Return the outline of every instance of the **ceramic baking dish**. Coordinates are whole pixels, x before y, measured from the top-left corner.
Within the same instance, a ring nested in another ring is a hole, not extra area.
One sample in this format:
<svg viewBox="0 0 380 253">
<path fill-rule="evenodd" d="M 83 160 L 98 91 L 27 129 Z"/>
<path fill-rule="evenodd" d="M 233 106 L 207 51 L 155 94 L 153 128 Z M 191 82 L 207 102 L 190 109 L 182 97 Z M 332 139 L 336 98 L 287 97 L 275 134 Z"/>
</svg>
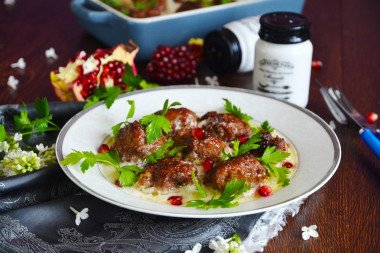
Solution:
<svg viewBox="0 0 380 253">
<path fill-rule="evenodd" d="M 301 13 L 305 0 L 250 0 L 204 8 L 154 17 L 144 18 L 134 18 L 126 16 L 120 12 L 97 0 L 72 0 L 71 5 L 72 12 L 76 15 L 81 26 L 94 36 L 106 44 L 111 47 L 121 43 L 127 43 L 130 39 L 141 48 L 137 56 L 137 60 L 148 60 L 158 45 L 166 45 L 171 46 L 186 43 L 190 38 L 197 37 L 203 38 L 207 33 L 215 29 L 221 28 L 224 24 L 247 17 L 275 11 L 288 11 Z"/>
</svg>

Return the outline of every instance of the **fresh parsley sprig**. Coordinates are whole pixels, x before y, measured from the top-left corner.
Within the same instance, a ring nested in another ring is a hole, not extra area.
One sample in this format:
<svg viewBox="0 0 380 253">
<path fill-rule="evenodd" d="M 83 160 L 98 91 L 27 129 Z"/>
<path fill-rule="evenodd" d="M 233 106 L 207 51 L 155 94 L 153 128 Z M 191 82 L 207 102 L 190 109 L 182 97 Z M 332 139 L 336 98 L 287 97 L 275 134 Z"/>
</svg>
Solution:
<svg viewBox="0 0 380 253">
<path fill-rule="evenodd" d="M 259 143 L 258 145 L 257 143 L 261 141 L 261 138 L 262 134 L 253 134 L 246 142 L 241 145 L 239 140 L 236 140 L 231 142 L 233 145 L 233 149 L 232 153 L 226 153 L 224 149 L 222 151 L 222 161 L 226 160 L 227 157 L 232 158 L 237 157 L 244 154 L 249 151 L 253 149 L 256 149 L 260 147 Z"/>
<path fill-rule="evenodd" d="M 270 133 L 272 133 L 274 130 L 274 128 L 270 126 L 268 121 L 267 120 L 263 122 L 260 126 L 261 127 L 255 128 L 251 128 L 254 133 L 257 133 L 261 131 L 262 130 L 264 130 Z"/>
<path fill-rule="evenodd" d="M 147 143 L 151 143 L 161 136 L 163 135 L 162 131 L 166 132 L 164 133 L 169 133 L 171 126 L 170 122 L 166 119 L 165 115 L 169 109 L 171 107 L 181 105 L 179 102 L 173 102 L 173 103 L 169 105 L 169 100 L 167 99 L 164 104 L 163 111 L 162 109 L 161 115 L 153 114 L 155 113 L 148 115 L 144 116 L 140 121 L 140 124 L 146 126 L 147 139 Z"/>
<path fill-rule="evenodd" d="M 108 152 L 97 154 L 92 153 L 94 152 L 88 151 L 78 151 L 73 149 L 73 152 L 68 155 L 59 163 L 66 166 L 71 165 L 75 165 L 81 162 L 80 167 L 82 172 L 84 173 L 90 168 L 94 166 L 98 163 L 109 165 L 115 168 L 120 174 L 119 181 L 121 185 L 126 186 L 132 186 L 137 180 L 137 176 L 135 172 L 139 173 L 145 171 L 136 166 L 132 165 L 122 166 L 121 167 L 119 155 L 117 150 L 112 150 Z"/>
<path fill-rule="evenodd" d="M 206 198 L 207 196 L 207 195 L 204 189 L 196 177 L 195 174 L 194 169 L 191 173 L 193 181 L 196 186 L 198 191 L 200 194 L 202 198 Z"/>
<path fill-rule="evenodd" d="M 122 125 L 125 125 L 129 123 L 128 120 L 134 116 L 135 108 L 135 104 L 133 100 L 127 100 L 127 101 L 129 104 L 131 106 L 126 118 L 126 121 L 122 122 L 121 122 L 117 124 L 112 127 L 113 135 L 114 139 L 116 139 L 116 137 Z"/>
<path fill-rule="evenodd" d="M 122 94 L 140 89 L 148 89 L 152 88 L 159 87 L 159 85 L 154 83 L 148 83 L 144 80 L 139 75 L 135 75 L 131 66 L 127 63 L 125 66 L 125 75 L 122 75 L 122 79 L 127 87 L 125 90 L 122 90 L 120 86 L 107 87 L 101 86 L 97 87 L 94 91 L 94 95 L 90 96 L 87 100 L 87 102 L 84 107 L 84 109 L 92 106 L 100 101 L 104 100 L 106 107 L 109 109 L 112 105 L 117 97 Z"/>
<path fill-rule="evenodd" d="M 39 132 L 42 133 L 49 131 L 59 131 L 62 129 L 52 121 L 53 116 L 50 114 L 48 102 L 46 98 L 41 99 L 37 98 L 33 105 L 35 109 L 40 115 L 41 117 L 32 120 L 29 118 L 25 103 L 23 103 L 24 109 L 20 111 L 20 115 L 14 115 L 15 130 L 20 130 L 24 136 Z"/>
<path fill-rule="evenodd" d="M 240 108 L 239 108 L 231 103 L 228 99 L 224 98 L 223 99 L 225 102 L 225 108 L 226 112 L 234 115 L 239 118 L 243 120 L 247 123 L 254 118 L 245 113 L 242 113 Z"/>
<path fill-rule="evenodd" d="M 188 207 L 195 207 L 201 209 L 205 209 L 207 210 L 211 208 L 219 208 L 217 207 L 228 208 L 237 206 L 240 204 L 237 202 L 232 202 L 246 191 L 250 189 L 251 187 L 250 185 L 246 184 L 245 185 L 246 179 L 242 179 L 240 180 L 233 180 L 228 182 L 222 194 L 219 198 L 215 198 L 215 196 L 214 196 L 208 201 L 207 202 L 203 200 L 196 200 L 188 201 L 187 204 Z"/>
<path fill-rule="evenodd" d="M 173 156 L 178 152 L 187 147 L 185 146 L 181 146 L 175 147 L 167 152 L 164 151 L 167 151 L 174 143 L 174 141 L 170 139 L 168 139 L 168 141 L 163 144 L 157 151 L 150 154 L 149 156 L 145 157 L 146 162 L 149 163 L 156 163 L 157 161 L 157 160 L 172 156 Z"/>
<path fill-rule="evenodd" d="M 290 153 L 279 151 L 281 150 L 275 150 L 276 146 L 271 146 L 273 147 L 267 147 L 263 154 L 261 158 L 256 158 L 268 167 L 270 173 L 275 176 L 278 180 L 277 183 L 285 187 L 285 186 L 289 185 L 290 181 L 290 180 L 287 175 L 291 172 L 284 166 L 280 167 L 276 167 L 275 165 L 289 156 L 290 156 Z"/>
</svg>

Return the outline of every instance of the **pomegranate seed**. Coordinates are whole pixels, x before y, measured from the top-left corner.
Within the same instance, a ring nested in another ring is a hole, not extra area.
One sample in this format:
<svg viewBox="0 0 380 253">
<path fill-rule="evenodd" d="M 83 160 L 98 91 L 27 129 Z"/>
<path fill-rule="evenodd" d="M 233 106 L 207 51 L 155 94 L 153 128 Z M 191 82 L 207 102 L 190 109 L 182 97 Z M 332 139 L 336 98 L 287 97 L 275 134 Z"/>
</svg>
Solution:
<svg viewBox="0 0 380 253">
<path fill-rule="evenodd" d="M 203 167 L 204 171 L 206 171 L 210 170 L 213 166 L 214 165 L 214 161 L 210 158 L 206 158 L 205 163 L 204 161 Z"/>
<path fill-rule="evenodd" d="M 290 168 L 294 167 L 293 166 L 293 164 L 289 162 L 286 162 L 282 165 L 289 169 Z"/>
<path fill-rule="evenodd" d="M 249 139 L 247 135 L 241 135 L 238 139 L 240 143 L 244 143 Z"/>
<path fill-rule="evenodd" d="M 378 114 L 377 114 L 373 112 L 369 112 L 368 114 L 367 112 L 366 118 L 367 122 L 371 123 L 371 124 L 375 123 L 378 119 Z"/>
<path fill-rule="evenodd" d="M 322 61 L 318 60 L 313 60 L 312 63 L 312 68 L 314 68 L 318 69 L 322 68 L 323 64 Z"/>
<path fill-rule="evenodd" d="M 203 139 L 205 136 L 205 131 L 201 128 L 194 128 L 192 134 L 193 132 L 193 136 L 198 139 Z"/>
<path fill-rule="evenodd" d="M 168 198 L 169 201 L 171 205 L 182 205 L 182 197 L 180 196 L 172 196 Z"/>
<path fill-rule="evenodd" d="M 114 184 L 119 187 L 122 188 L 123 186 L 121 184 L 119 180 L 115 180 Z"/>
<path fill-rule="evenodd" d="M 110 150 L 109 146 L 107 144 L 103 144 L 100 146 L 99 153 L 103 153 L 102 154 L 106 152 L 109 152 Z"/>
<path fill-rule="evenodd" d="M 265 186 L 261 186 L 258 190 L 259 195 L 265 197 L 271 196 L 272 195 L 272 191 L 271 187 L 264 185 Z"/>
</svg>

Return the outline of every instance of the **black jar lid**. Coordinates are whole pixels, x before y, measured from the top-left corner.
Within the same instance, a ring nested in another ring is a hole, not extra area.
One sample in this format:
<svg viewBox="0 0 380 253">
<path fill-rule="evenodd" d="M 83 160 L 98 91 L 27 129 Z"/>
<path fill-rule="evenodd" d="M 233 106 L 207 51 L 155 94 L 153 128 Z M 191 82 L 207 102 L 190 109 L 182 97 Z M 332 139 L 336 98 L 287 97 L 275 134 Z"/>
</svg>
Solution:
<svg viewBox="0 0 380 253">
<path fill-rule="evenodd" d="M 212 70 L 216 73 L 220 73 L 235 72 L 239 67 L 241 62 L 242 56 L 241 49 L 237 37 L 230 30 L 226 28 L 222 28 L 221 30 L 212 31 L 205 37 L 203 51 L 203 56 L 206 63 L 209 67 Z"/>
<path fill-rule="evenodd" d="M 266 41 L 279 44 L 291 44 L 300 43 L 309 39 L 310 35 L 309 28 L 311 23 L 309 19 L 301 14 L 289 12 L 274 12 L 265 14 L 260 17 L 260 23 L 261 25 L 259 33 L 260 38 Z"/>
</svg>

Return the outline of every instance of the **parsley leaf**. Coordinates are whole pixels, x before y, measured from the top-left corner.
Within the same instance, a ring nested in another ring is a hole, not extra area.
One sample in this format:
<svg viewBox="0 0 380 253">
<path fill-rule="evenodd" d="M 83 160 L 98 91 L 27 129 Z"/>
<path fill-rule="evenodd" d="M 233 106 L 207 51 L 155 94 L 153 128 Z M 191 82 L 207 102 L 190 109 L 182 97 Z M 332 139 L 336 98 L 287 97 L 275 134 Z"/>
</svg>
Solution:
<svg viewBox="0 0 380 253">
<path fill-rule="evenodd" d="M 272 133 L 274 130 L 275 129 L 270 126 L 268 121 L 264 121 L 261 125 L 260 127 L 256 128 L 252 128 L 253 132 L 256 133 L 261 132 L 259 131 L 264 130 L 270 133 Z"/>
<path fill-rule="evenodd" d="M 154 0 L 144 3 L 145 2 L 136 2 L 135 5 L 135 9 L 138 10 L 143 10 L 150 7 L 154 7 L 156 5 L 156 1 Z"/>
<path fill-rule="evenodd" d="M 172 156 L 173 156 L 178 152 L 187 147 L 185 146 L 180 146 L 176 147 L 165 153 L 169 147 L 170 148 L 174 143 L 174 141 L 170 139 L 168 139 L 168 141 L 163 144 L 157 151 L 152 153 L 146 157 L 145 158 L 146 162 L 149 163 L 156 163 L 157 161 L 157 160 Z"/>
<path fill-rule="evenodd" d="M 261 146 L 260 145 L 256 143 L 261 141 L 261 134 L 253 134 L 246 142 L 241 145 L 239 140 L 236 140 L 231 142 L 233 145 L 233 149 L 232 154 L 229 154 L 225 153 L 224 148 L 222 151 L 222 161 L 226 160 L 227 157 L 232 158 L 237 157 L 244 154 L 250 150 L 259 148 Z"/>
<path fill-rule="evenodd" d="M 200 194 L 202 198 L 206 198 L 207 196 L 207 195 L 204 189 L 197 179 L 195 175 L 194 169 L 191 173 L 193 181 L 195 184 L 197 188 L 197 189 Z"/>
<path fill-rule="evenodd" d="M 226 112 L 234 115 L 239 118 L 243 120 L 247 123 L 254 118 L 252 118 L 252 117 L 247 114 L 241 112 L 241 109 L 232 104 L 228 99 L 223 98 L 223 99 L 226 103 L 225 104 L 225 108 Z"/>
<path fill-rule="evenodd" d="M 114 139 L 116 139 L 116 137 L 120 129 L 123 124 L 125 125 L 129 123 L 128 120 L 129 119 L 133 117 L 135 110 L 135 104 L 133 100 L 127 100 L 127 101 L 131 107 L 130 108 L 126 118 L 126 121 L 122 122 L 119 123 L 113 126 L 112 128 Z"/>
<path fill-rule="evenodd" d="M 257 158 L 257 159 L 265 164 L 268 168 L 270 173 L 275 176 L 278 180 L 277 183 L 283 186 L 285 186 L 289 185 L 290 181 L 290 179 L 286 176 L 291 172 L 285 167 L 279 167 L 273 166 L 288 157 L 290 153 L 279 151 L 281 150 L 275 150 L 276 146 L 271 146 L 273 147 L 267 147 L 263 154 L 261 158 Z"/>
<path fill-rule="evenodd" d="M 93 152 L 89 151 L 85 151 L 81 152 L 76 150 L 72 150 L 75 152 L 70 153 L 59 163 L 65 166 L 79 164 L 77 163 L 81 162 L 80 167 L 82 172 L 85 173 L 89 168 L 94 167 L 96 163 L 100 163 L 112 166 L 120 173 L 119 181 L 121 185 L 126 186 L 130 186 L 137 181 L 137 176 L 134 172 L 143 172 L 143 170 L 136 166 L 131 165 L 129 166 L 120 166 L 120 160 L 118 152 L 116 150 L 98 154 L 94 154 Z"/>
<path fill-rule="evenodd" d="M 140 124 L 146 126 L 147 140 L 147 144 L 151 143 L 161 136 L 163 135 L 162 131 L 166 132 L 164 133 L 169 133 L 171 126 L 170 122 L 166 119 L 165 115 L 169 108 L 173 106 L 182 105 L 178 102 L 171 103 L 168 107 L 169 102 L 168 98 L 164 103 L 164 107 L 162 111 L 161 115 L 153 114 L 147 115 L 143 117 L 140 121 Z"/>
<path fill-rule="evenodd" d="M 211 208 L 219 208 L 217 207 L 227 208 L 237 206 L 240 204 L 237 202 L 231 202 L 234 200 L 239 197 L 243 193 L 251 188 L 251 186 L 247 184 L 245 184 L 246 179 L 240 179 L 242 180 L 229 181 L 226 185 L 225 189 L 220 197 L 216 199 L 214 195 L 210 200 L 206 202 L 202 200 L 198 200 L 188 201 L 187 204 L 188 207 L 195 207 L 201 209 L 205 209 L 207 210 Z"/>
<path fill-rule="evenodd" d="M 33 121 L 29 118 L 25 103 L 23 103 L 24 109 L 20 111 L 20 115 L 14 115 L 15 129 L 21 131 L 23 135 L 27 135 L 39 132 L 43 133 L 47 131 L 60 131 L 61 129 L 59 126 L 52 122 L 52 117 L 53 117 L 50 113 L 48 103 L 46 98 L 42 99 L 37 98 L 33 106 L 38 113 L 43 117 L 39 118 L 35 118 Z"/>
</svg>

